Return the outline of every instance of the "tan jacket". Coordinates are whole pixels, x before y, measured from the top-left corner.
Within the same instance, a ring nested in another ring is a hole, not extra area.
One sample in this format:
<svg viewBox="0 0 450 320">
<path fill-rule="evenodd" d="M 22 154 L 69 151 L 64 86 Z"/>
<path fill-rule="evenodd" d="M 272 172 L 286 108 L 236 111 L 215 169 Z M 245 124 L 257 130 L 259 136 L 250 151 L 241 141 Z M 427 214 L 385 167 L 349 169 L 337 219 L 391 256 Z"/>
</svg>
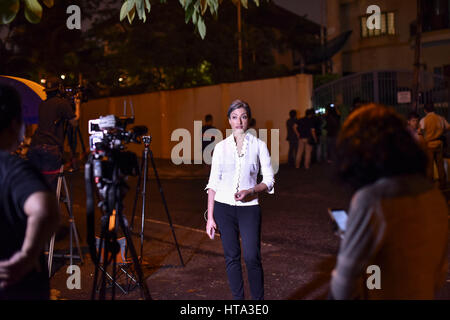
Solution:
<svg viewBox="0 0 450 320">
<path fill-rule="evenodd" d="M 450 129 L 450 126 L 446 119 L 438 115 L 434 112 L 429 112 L 425 117 L 420 120 L 420 129 L 421 129 L 428 148 L 436 148 L 442 145 L 440 138 L 445 132 Z"/>
</svg>

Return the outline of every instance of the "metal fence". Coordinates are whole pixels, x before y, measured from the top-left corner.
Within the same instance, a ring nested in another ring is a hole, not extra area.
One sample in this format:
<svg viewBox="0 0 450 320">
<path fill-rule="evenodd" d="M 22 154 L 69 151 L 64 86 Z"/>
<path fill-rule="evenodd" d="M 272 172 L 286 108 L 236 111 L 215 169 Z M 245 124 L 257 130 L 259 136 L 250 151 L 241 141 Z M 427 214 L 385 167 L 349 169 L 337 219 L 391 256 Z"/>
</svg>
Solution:
<svg viewBox="0 0 450 320">
<path fill-rule="evenodd" d="M 373 102 L 388 105 L 393 107 L 399 112 L 405 115 L 412 109 L 411 103 L 403 103 L 401 96 L 406 97 L 412 95 L 413 71 L 396 71 L 388 70 L 382 71 L 364 72 L 350 75 L 321 86 L 314 90 L 313 101 L 313 107 L 322 107 L 332 103 L 340 105 L 343 111 L 344 118 L 356 99 L 366 102 Z M 449 79 L 442 76 L 426 72 L 421 72 L 420 77 L 420 83 L 418 113 L 423 116 L 423 104 L 433 102 L 436 109 L 436 112 L 450 120 L 450 110 L 449 106 L 450 98 L 450 83 Z"/>
</svg>

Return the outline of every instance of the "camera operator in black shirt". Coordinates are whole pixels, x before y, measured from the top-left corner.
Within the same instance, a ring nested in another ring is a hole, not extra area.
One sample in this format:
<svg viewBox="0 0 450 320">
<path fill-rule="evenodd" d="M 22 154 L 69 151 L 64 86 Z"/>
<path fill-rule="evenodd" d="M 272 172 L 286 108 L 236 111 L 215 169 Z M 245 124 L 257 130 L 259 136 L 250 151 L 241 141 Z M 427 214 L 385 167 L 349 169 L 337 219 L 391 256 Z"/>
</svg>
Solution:
<svg viewBox="0 0 450 320">
<path fill-rule="evenodd" d="M 0 90 L 0 300 L 34 300 L 49 299 L 49 285 L 48 272 L 43 251 L 45 244 L 54 232 L 58 224 L 59 216 L 56 200 L 54 194 L 49 192 L 49 187 L 39 172 L 28 162 L 10 153 L 17 148 L 23 134 L 23 126 L 21 101 L 17 92 L 11 87 L 1 85 Z"/>
<path fill-rule="evenodd" d="M 29 160 L 40 170 L 45 174 L 51 184 L 55 187 L 57 174 L 51 174 L 59 169 L 63 162 L 65 129 L 66 121 L 74 128 L 78 125 L 77 117 L 69 101 L 60 96 L 63 90 L 62 86 L 58 80 L 49 80 L 46 84 L 47 99 L 40 104 L 39 111 L 38 128 L 33 136 L 28 154 Z"/>
</svg>

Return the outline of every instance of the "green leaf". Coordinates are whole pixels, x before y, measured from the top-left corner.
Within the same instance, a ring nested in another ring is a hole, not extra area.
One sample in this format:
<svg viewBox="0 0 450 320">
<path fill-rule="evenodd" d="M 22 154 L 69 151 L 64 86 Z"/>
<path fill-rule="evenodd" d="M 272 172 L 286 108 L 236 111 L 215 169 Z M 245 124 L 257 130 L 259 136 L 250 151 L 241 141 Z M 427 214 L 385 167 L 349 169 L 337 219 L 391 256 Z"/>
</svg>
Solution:
<svg viewBox="0 0 450 320">
<path fill-rule="evenodd" d="M 246 0 L 241 0 L 242 5 L 247 9 L 248 9 L 248 1 Z"/>
<path fill-rule="evenodd" d="M 53 7 L 54 3 L 54 0 L 43 0 L 43 3 L 49 8 Z"/>
<path fill-rule="evenodd" d="M 210 10 L 210 14 L 213 15 L 217 14 L 218 13 L 218 9 L 219 5 L 218 0 L 208 0 L 208 2 Z"/>
<path fill-rule="evenodd" d="M 128 20 L 130 24 L 131 24 L 135 17 L 136 10 L 134 6 L 129 13 L 127 15 Z"/>
<path fill-rule="evenodd" d="M 194 25 L 196 25 L 199 17 L 198 11 L 195 9 L 194 8 L 194 12 L 192 17 L 192 21 Z"/>
<path fill-rule="evenodd" d="M 136 12 L 137 10 L 139 20 L 142 20 L 143 18 L 143 12 L 145 13 L 143 4 L 143 0 L 135 0 L 136 6 Z"/>
<path fill-rule="evenodd" d="M 149 13 L 151 9 L 151 4 L 149 0 L 145 0 L 145 4 L 148 11 Z"/>
<path fill-rule="evenodd" d="M 193 15 L 195 10 L 193 5 L 191 5 L 185 9 L 185 23 L 188 23 L 191 19 Z"/>
<path fill-rule="evenodd" d="M 133 8 L 134 6 L 135 8 L 135 4 L 136 0 L 127 0 L 128 6 L 128 12 L 130 12 Z"/>
<path fill-rule="evenodd" d="M 25 4 L 25 16 L 27 20 L 31 23 L 39 23 L 42 17 L 42 7 L 37 0 L 24 0 Z"/>
<path fill-rule="evenodd" d="M 124 2 L 121 8 L 120 13 L 120 21 L 122 21 L 127 16 L 129 11 L 128 10 L 128 0 Z"/>
<path fill-rule="evenodd" d="M 20 6 L 19 0 L 2 0 L 0 3 L 0 24 L 7 24 L 14 20 L 19 10 Z"/>
<path fill-rule="evenodd" d="M 255 2 L 256 6 L 259 6 L 260 4 L 259 0 L 252 0 Z"/>
<path fill-rule="evenodd" d="M 199 32 L 202 39 L 204 39 L 206 35 L 206 26 L 202 17 L 200 16 L 198 21 L 197 26 Z"/>
</svg>

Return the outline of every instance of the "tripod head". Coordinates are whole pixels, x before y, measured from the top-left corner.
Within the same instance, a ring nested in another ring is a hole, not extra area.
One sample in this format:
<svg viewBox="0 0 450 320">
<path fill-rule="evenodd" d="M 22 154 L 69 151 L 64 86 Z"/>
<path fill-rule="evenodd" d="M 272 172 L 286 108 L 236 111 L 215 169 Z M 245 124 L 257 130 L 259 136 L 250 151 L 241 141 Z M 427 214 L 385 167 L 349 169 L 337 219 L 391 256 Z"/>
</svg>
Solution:
<svg viewBox="0 0 450 320">
<path fill-rule="evenodd" d="M 145 146 L 150 145 L 152 138 L 151 136 L 142 136 L 142 141 Z"/>
</svg>

